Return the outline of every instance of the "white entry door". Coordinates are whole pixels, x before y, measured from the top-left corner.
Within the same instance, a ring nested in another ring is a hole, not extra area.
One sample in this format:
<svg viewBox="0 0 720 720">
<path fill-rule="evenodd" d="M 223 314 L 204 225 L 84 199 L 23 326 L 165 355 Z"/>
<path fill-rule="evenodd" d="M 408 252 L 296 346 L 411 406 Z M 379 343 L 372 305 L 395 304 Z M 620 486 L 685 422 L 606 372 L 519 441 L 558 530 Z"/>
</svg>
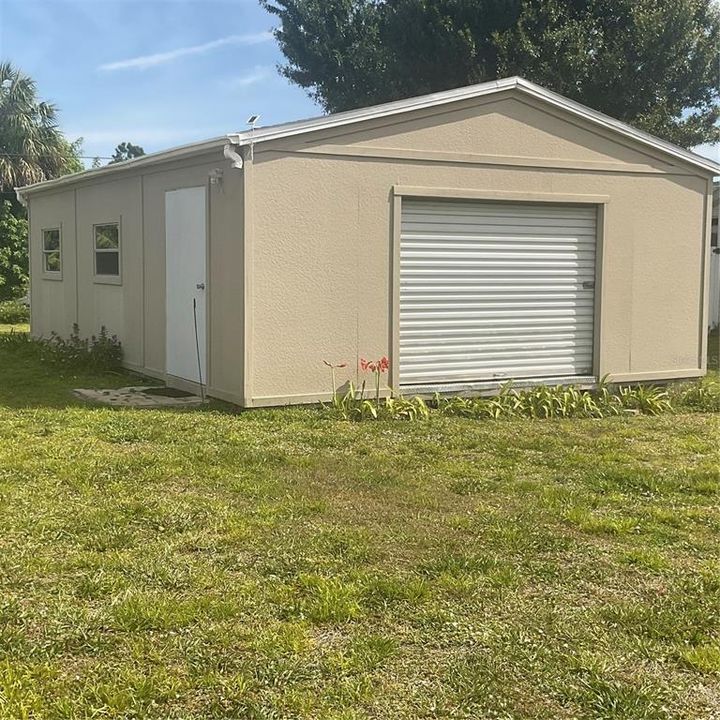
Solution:
<svg viewBox="0 0 720 720">
<path fill-rule="evenodd" d="M 193 187 L 165 192 L 166 248 L 166 374 L 190 381 L 206 383 L 206 283 L 206 187 Z"/>
<path fill-rule="evenodd" d="M 403 202 L 400 271 L 400 383 L 405 385 L 463 383 L 479 381 L 592 375 L 595 292 L 596 207 L 471 201 L 410 200 Z"/>
</svg>

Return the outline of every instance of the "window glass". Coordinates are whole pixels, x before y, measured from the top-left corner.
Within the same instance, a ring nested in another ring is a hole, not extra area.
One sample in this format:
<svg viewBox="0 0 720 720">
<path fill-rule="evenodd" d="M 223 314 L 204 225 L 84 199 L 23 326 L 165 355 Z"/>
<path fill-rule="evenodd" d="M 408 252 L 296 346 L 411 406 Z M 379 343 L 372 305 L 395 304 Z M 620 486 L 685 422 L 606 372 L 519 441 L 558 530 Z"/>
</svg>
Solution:
<svg viewBox="0 0 720 720">
<path fill-rule="evenodd" d="M 52 229 L 44 229 L 42 232 L 42 240 L 43 268 L 46 273 L 59 273 L 61 270 L 61 245 L 60 230 L 56 228 Z"/>
<path fill-rule="evenodd" d="M 104 252 L 106 253 L 97 253 L 96 258 L 96 275 L 108 275 L 115 276 L 119 275 L 119 260 L 118 253 Z"/>
<path fill-rule="evenodd" d="M 97 225 L 94 227 L 95 243 L 95 274 L 98 276 L 110 276 L 119 277 L 120 273 L 120 249 L 119 226 L 116 222 L 108 224 Z"/>
<path fill-rule="evenodd" d="M 99 225 L 95 226 L 95 237 L 96 249 L 115 249 L 119 248 L 119 229 L 117 224 L 107 224 L 105 225 Z"/>
</svg>

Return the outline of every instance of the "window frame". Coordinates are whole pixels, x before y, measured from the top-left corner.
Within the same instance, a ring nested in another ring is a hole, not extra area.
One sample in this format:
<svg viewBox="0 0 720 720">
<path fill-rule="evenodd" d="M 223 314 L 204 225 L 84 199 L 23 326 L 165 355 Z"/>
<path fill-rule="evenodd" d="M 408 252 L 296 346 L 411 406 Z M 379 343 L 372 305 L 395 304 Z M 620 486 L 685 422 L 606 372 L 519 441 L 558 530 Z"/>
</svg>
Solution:
<svg viewBox="0 0 720 720">
<path fill-rule="evenodd" d="M 93 274 L 94 284 L 122 285 L 122 226 L 121 219 L 116 220 L 93 223 L 92 230 L 92 252 Z M 97 229 L 101 227 L 112 226 L 117 226 L 118 242 L 117 248 L 97 248 Z M 108 254 L 117 252 L 118 262 L 118 272 L 116 275 L 104 274 L 98 274 L 97 269 L 97 253 Z"/>
<path fill-rule="evenodd" d="M 46 227 L 41 228 L 41 252 L 42 274 L 44 279 L 50 280 L 61 281 L 63 277 L 62 225 L 56 225 L 58 226 Z M 45 239 L 46 233 L 57 231 L 58 235 L 58 249 L 49 251 L 45 249 Z M 60 268 L 57 270 L 48 270 L 46 262 L 47 256 L 56 252 L 58 253 Z"/>
</svg>

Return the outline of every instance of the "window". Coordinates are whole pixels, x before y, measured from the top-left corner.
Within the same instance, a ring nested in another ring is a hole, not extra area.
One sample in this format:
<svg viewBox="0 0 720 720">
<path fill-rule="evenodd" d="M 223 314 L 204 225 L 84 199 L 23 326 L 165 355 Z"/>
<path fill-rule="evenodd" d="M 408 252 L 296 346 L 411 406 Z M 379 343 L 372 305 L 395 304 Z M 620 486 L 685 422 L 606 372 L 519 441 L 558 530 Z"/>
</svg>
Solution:
<svg viewBox="0 0 720 720">
<path fill-rule="evenodd" d="M 59 227 L 52 229 L 42 229 L 42 242 L 43 272 L 58 275 L 61 271 L 62 267 L 61 254 L 61 235 Z"/>
<path fill-rule="evenodd" d="M 100 278 L 119 278 L 120 274 L 120 246 L 119 227 L 118 223 L 111 223 L 94 226 L 95 246 L 95 275 Z"/>
</svg>

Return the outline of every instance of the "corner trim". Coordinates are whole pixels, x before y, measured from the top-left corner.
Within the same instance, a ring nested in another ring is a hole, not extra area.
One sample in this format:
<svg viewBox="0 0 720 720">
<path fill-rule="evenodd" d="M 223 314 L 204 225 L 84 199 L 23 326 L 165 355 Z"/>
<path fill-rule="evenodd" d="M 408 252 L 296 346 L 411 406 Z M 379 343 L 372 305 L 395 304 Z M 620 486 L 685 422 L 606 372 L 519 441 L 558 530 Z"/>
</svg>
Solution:
<svg viewBox="0 0 720 720">
<path fill-rule="evenodd" d="M 254 271 L 253 262 L 254 216 L 254 203 L 253 184 L 254 164 L 252 156 L 248 151 L 245 158 L 242 192 L 243 202 L 243 301 L 243 365 L 242 369 L 243 377 L 243 395 L 241 405 L 245 407 L 254 407 L 253 388 L 253 361 L 252 352 L 254 331 L 253 316 Z"/>
</svg>

